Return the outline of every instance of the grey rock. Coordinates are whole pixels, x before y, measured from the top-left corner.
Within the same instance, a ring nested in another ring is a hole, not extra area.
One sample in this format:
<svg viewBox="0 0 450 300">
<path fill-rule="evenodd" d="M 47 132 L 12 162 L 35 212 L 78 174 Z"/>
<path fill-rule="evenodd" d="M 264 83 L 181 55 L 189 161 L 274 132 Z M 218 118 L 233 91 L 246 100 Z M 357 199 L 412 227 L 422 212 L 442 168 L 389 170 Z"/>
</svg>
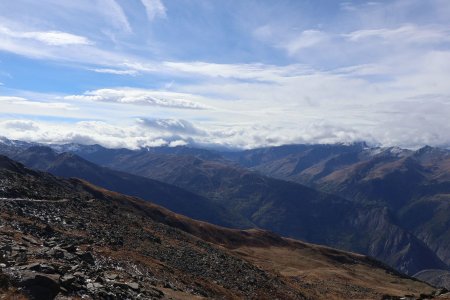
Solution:
<svg viewBox="0 0 450 300">
<path fill-rule="evenodd" d="M 34 239 L 30 237 L 26 236 L 22 236 L 22 240 L 23 240 L 31 244 L 36 245 L 41 245 L 41 243 Z"/>
<path fill-rule="evenodd" d="M 61 285 L 65 287 L 70 287 L 72 283 L 76 280 L 76 277 L 70 274 L 66 274 L 60 278 Z"/>
<path fill-rule="evenodd" d="M 125 284 L 127 285 L 127 286 L 133 290 L 134 290 L 138 291 L 139 289 L 139 284 L 134 282 L 130 282 Z"/>
<path fill-rule="evenodd" d="M 56 269 L 53 266 L 45 264 L 38 263 L 35 263 L 27 265 L 21 267 L 21 269 L 25 270 L 29 270 L 37 272 L 49 274 L 53 274 L 57 273 Z"/>
<path fill-rule="evenodd" d="M 93 283 L 88 283 L 87 285 L 87 289 L 91 291 L 95 291 L 99 289 L 103 288 L 103 285 L 99 283 L 95 282 L 91 282 Z"/>
<path fill-rule="evenodd" d="M 107 279 L 112 280 L 116 280 L 118 278 L 118 274 L 112 273 L 105 273 L 104 275 Z"/>
</svg>

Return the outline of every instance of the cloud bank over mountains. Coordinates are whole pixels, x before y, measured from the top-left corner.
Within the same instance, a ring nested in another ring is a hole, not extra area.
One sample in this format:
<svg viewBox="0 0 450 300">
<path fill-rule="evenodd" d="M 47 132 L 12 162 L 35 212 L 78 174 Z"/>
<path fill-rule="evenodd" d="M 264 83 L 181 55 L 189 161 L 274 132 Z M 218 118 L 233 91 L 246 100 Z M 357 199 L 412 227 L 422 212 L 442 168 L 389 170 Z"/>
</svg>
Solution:
<svg viewBox="0 0 450 300">
<path fill-rule="evenodd" d="M 438 0 L 423 1 L 405 0 L 371 2 L 359 1 L 344 1 L 331 4 L 327 1 L 280 1 L 275 3 L 256 1 L 207 2 L 203 1 L 135 0 L 125 2 L 112 0 L 72 1 L 45 0 L 38 4 L 20 0 L 0 3 L 0 134 L 10 138 L 57 143 L 73 142 L 98 143 L 106 146 L 135 148 L 144 146 L 189 144 L 247 148 L 288 143 L 324 143 L 364 141 L 388 146 L 417 147 L 427 144 L 446 147 L 450 145 L 450 124 L 447 120 L 450 113 L 450 40 L 450 2 Z"/>
<path fill-rule="evenodd" d="M 186 98 L 195 98 L 195 96 L 186 94 L 163 91 L 156 91 L 133 89 L 99 89 L 101 90 L 89 91 L 81 95 L 75 95 L 65 96 L 64 99 L 68 101 L 81 101 L 104 102 L 139 105 L 156 106 L 174 108 L 197 109 L 206 109 L 207 106 L 197 102 L 194 100 L 189 100 Z"/>
</svg>

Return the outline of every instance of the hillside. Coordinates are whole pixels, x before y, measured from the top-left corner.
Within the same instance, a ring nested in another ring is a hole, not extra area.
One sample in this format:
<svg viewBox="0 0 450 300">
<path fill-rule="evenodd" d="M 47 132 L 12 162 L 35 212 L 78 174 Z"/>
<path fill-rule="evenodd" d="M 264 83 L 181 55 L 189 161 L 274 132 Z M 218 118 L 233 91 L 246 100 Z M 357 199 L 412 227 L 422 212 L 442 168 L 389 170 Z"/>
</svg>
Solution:
<svg viewBox="0 0 450 300">
<path fill-rule="evenodd" d="M 399 226 L 410 232 L 430 248 L 446 264 L 450 264 L 450 200 L 448 196 L 450 191 L 450 151 L 426 146 L 415 151 L 393 148 L 377 148 L 361 147 L 357 145 L 348 146 L 336 145 L 317 145 L 290 147 L 286 146 L 246 151 L 234 154 L 234 161 L 248 165 L 247 161 L 253 161 L 250 165 L 253 169 L 270 176 L 303 184 L 344 197 L 360 203 L 371 203 L 386 207 Z"/>
<path fill-rule="evenodd" d="M 252 223 L 261 228 L 267 229 L 286 236 L 370 255 L 377 258 L 401 271 L 412 275 L 424 269 L 447 269 L 448 267 L 440 258 L 419 239 L 397 224 L 390 211 L 381 205 L 370 203 L 360 203 L 317 191 L 302 185 L 263 176 L 255 172 L 227 163 L 222 157 L 211 161 L 205 160 L 197 155 L 193 156 L 194 150 L 184 150 L 189 155 L 179 154 L 166 154 L 159 151 L 149 151 L 144 150 L 125 153 L 121 151 L 111 157 L 106 166 L 111 168 L 154 179 L 178 186 L 205 197 L 248 219 Z M 120 150 L 104 150 L 110 153 Z M 95 157 L 92 152 L 89 152 L 90 158 Z M 98 147 L 97 151 L 105 151 Z"/>
<path fill-rule="evenodd" d="M 108 149 L 100 146 L 66 145 L 52 146 L 58 151 L 73 151 L 84 158 L 94 160 L 111 168 L 149 178 L 175 185 L 227 209 L 221 216 L 227 222 L 219 223 L 216 218 L 208 220 L 185 209 L 187 215 L 219 224 L 237 227 L 237 223 L 270 230 L 279 234 L 369 255 L 378 259 L 402 272 L 413 275 L 423 270 L 432 269 L 448 270 L 449 241 L 448 232 L 449 201 L 446 195 L 446 174 L 445 163 L 440 167 L 439 161 L 445 161 L 445 150 L 425 148 L 417 152 L 395 148 L 371 148 L 362 143 L 347 145 L 291 145 L 234 152 L 217 152 L 186 147 L 165 147 L 136 150 L 118 149 Z M 112 190 L 116 187 L 91 178 L 83 177 Z M 65 175 L 82 177 L 76 168 Z M 135 189 L 120 191 L 137 196 Z M 410 201 L 412 194 L 418 195 L 417 191 L 425 194 Z M 183 212 L 175 205 L 168 207 L 178 212 Z M 23 162 L 27 162 L 26 155 L 18 155 Z M 33 163 L 47 160 L 32 158 Z M 275 179 L 270 177 L 279 177 L 291 182 Z M 260 172 L 266 172 L 269 177 L 262 176 Z M 419 155 L 423 165 L 417 163 Z M 309 185 L 312 189 L 297 183 Z M 332 194 L 323 193 L 316 190 L 321 190 Z M 22 150 L 17 153 L 31 152 Z"/>
<path fill-rule="evenodd" d="M 66 299 L 70 297 L 166 299 L 241 298 L 264 299 L 335 299 L 350 298 L 379 299 L 383 296 L 427 293 L 431 295 L 433 290 L 430 286 L 401 275 L 368 257 L 282 238 L 266 231 L 256 230 L 247 231 L 227 229 L 187 218 L 145 201 L 105 190 L 79 180 L 63 180 L 41 172 L 32 171 L 4 157 L 0 157 L 0 236 L 3 246 L 1 286 L 4 295 L 12 297 L 31 296 L 37 299 Z M 35 191 L 33 198 L 29 192 Z"/>
<path fill-rule="evenodd" d="M 27 167 L 51 173 L 55 175 L 67 178 L 74 177 L 86 180 L 104 188 L 114 191 L 148 200 L 184 215 L 197 219 L 228 227 L 243 228 L 248 228 L 254 226 L 250 222 L 206 198 L 172 185 L 147 178 L 118 171 L 99 166 L 76 155 L 69 153 L 63 153 L 59 154 L 50 148 L 43 146 L 32 146 L 25 149 L 18 149 L 13 153 L 8 154 L 10 157 L 26 165 Z"/>
</svg>

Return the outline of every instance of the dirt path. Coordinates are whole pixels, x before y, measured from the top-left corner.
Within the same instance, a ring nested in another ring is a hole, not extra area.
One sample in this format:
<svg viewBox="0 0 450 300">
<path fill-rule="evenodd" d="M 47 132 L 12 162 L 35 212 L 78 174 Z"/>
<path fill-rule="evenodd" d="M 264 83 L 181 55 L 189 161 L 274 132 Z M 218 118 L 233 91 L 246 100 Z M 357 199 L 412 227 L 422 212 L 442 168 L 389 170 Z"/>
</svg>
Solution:
<svg viewBox="0 0 450 300">
<path fill-rule="evenodd" d="M 60 203 L 63 202 L 67 202 L 70 200 L 66 199 L 55 200 L 39 199 L 34 199 L 16 198 L 0 198 L 0 201 L 16 201 L 33 202 L 56 202 Z"/>
</svg>

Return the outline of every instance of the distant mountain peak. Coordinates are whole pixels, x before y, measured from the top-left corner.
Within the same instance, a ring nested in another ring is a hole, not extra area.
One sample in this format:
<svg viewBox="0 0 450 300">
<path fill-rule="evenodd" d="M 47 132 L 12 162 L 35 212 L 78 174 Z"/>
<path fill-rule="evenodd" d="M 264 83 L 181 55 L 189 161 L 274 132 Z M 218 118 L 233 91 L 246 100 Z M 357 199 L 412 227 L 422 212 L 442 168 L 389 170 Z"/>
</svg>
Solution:
<svg viewBox="0 0 450 300">
<path fill-rule="evenodd" d="M 415 151 L 415 156 L 417 157 L 430 156 L 435 156 L 450 155 L 450 151 L 446 149 L 436 147 L 432 147 L 432 146 L 427 145 Z"/>
<path fill-rule="evenodd" d="M 370 145 L 365 141 L 354 141 L 352 142 L 347 142 L 337 143 L 337 145 L 348 146 L 354 147 L 362 149 L 366 149 L 373 148 L 372 146 L 368 146 Z M 329 144 L 332 145 L 334 144 Z"/>
<path fill-rule="evenodd" d="M 16 140 L 8 139 L 8 138 L 4 136 L 0 136 L 0 144 L 2 144 L 6 146 L 22 148 L 26 148 L 34 145 L 38 145 L 38 143 L 22 141 L 20 140 Z"/>
</svg>

